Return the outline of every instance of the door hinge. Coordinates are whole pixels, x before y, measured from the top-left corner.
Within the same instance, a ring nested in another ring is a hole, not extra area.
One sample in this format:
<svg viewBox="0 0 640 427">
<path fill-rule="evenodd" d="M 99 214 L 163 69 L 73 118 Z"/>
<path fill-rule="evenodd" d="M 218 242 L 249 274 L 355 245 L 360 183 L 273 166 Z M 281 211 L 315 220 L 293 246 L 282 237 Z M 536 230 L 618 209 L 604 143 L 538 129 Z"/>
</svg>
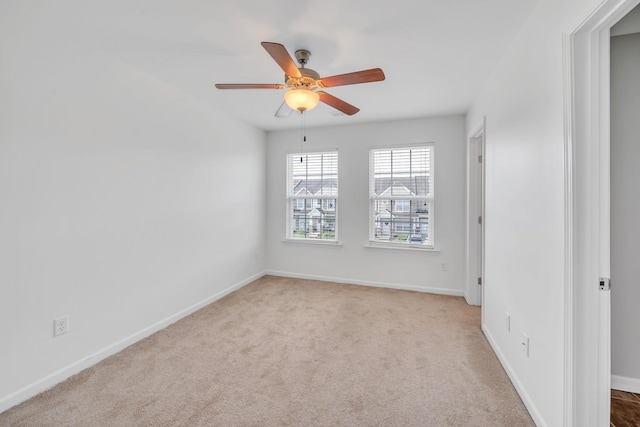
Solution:
<svg viewBox="0 0 640 427">
<path fill-rule="evenodd" d="M 482 285 L 482 278 L 480 277 L 478 277 L 477 282 L 478 285 Z"/>
<path fill-rule="evenodd" d="M 481 163 L 482 163 L 483 160 L 482 155 L 479 155 L 478 158 L 478 162 Z"/>
<path fill-rule="evenodd" d="M 482 216 L 478 216 L 478 224 L 480 224 L 481 226 L 482 222 Z"/>
<path fill-rule="evenodd" d="M 602 291 L 609 291 L 611 288 L 611 279 L 609 278 L 600 278 L 599 281 L 599 289 Z"/>
</svg>

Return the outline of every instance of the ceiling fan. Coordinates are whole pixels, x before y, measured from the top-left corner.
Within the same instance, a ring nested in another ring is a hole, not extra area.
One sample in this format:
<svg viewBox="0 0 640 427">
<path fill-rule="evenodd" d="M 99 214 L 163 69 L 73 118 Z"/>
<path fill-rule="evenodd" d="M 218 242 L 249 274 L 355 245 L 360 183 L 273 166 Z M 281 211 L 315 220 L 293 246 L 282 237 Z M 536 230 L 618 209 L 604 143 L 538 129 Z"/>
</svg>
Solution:
<svg viewBox="0 0 640 427">
<path fill-rule="evenodd" d="M 383 71 L 378 68 L 321 78 L 317 72 L 305 67 L 311 54 L 308 50 L 301 49 L 295 52 L 295 56 L 301 67 L 298 67 L 282 44 L 270 42 L 262 42 L 261 44 L 272 57 L 285 73 L 285 84 L 215 84 L 216 88 L 221 89 L 286 89 L 284 96 L 285 100 L 276 113 L 275 117 L 287 117 L 293 109 L 302 112 L 315 108 L 320 101 L 348 115 L 354 115 L 360 109 L 319 89 L 362 83 L 381 81 L 385 79 Z"/>
</svg>

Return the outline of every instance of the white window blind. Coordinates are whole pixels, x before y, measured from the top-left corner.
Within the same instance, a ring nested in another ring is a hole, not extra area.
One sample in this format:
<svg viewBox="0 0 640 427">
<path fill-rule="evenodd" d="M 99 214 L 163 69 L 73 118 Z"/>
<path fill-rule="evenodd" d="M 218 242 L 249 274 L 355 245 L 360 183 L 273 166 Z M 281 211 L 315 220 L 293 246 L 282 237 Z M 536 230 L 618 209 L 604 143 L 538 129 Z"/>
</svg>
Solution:
<svg viewBox="0 0 640 427">
<path fill-rule="evenodd" d="M 338 151 L 296 153 L 287 155 L 287 185 L 286 189 L 287 201 L 287 239 L 302 239 L 337 240 L 337 212 L 338 190 Z"/>
<path fill-rule="evenodd" d="M 377 242 L 387 242 L 397 244 L 418 245 L 422 247 L 433 247 L 434 225 L 433 211 L 434 197 L 433 162 L 433 144 L 426 144 L 413 147 L 370 150 L 370 240 Z"/>
</svg>

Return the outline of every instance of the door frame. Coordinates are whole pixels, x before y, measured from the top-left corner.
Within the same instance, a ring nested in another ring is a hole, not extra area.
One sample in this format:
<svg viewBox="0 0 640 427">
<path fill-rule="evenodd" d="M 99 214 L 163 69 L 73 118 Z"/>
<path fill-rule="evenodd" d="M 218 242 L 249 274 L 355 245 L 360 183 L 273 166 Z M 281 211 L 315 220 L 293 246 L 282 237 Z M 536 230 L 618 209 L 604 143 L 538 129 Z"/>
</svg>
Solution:
<svg viewBox="0 0 640 427">
<path fill-rule="evenodd" d="M 468 138 L 467 149 L 467 191 L 466 198 L 467 206 L 466 279 L 465 298 L 468 304 L 482 306 L 484 298 L 484 234 L 485 215 L 484 209 L 485 201 L 485 168 L 486 156 L 485 119 L 481 128 L 474 133 Z M 482 217 L 482 227 L 478 227 L 477 217 Z M 477 281 L 478 277 L 482 278 L 482 285 L 478 285 Z M 482 162 L 477 161 L 477 156 L 482 156 Z M 482 141 L 478 148 L 478 140 Z"/>
<path fill-rule="evenodd" d="M 610 340 L 610 292 L 600 291 L 598 285 L 600 277 L 610 277 L 610 166 L 609 162 L 610 138 L 610 28 L 638 4 L 640 0 L 609 0 L 604 2 L 573 32 L 563 37 L 565 96 L 565 329 L 565 401 L 564 426 L 604 426 L 609 424 L 610 412 L 611 359 Z"/>
</svg>

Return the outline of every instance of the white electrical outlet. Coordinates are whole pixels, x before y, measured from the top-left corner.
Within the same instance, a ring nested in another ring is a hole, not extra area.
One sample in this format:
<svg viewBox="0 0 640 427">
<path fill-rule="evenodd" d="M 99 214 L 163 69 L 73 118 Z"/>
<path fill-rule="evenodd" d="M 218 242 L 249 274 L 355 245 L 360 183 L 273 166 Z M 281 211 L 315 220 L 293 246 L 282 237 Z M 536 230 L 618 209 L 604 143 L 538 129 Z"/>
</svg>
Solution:
<svg viewBox="0 0 640 427">
<path fill-rule="evenodd" d="M 68 332 L 69 328 L 69 317 L 67 316 L 63 316 L 58 318 L 54 319 L 54 337 L 57 336 L 61 335 Z"/>
<path fill-rule="evenodd" d="M 441 269 L 442 271 L 446 271 L 447 269 L 447 264 L 446 262 L 442 262 L 441 265 Z"/>
<path fill-rule="evenodd" d="M 521 343 L 522 349 L 523 352 L 526 357 L 529 357 L 529 338 L 524 332 L 522 335 L 522 339 Z"/>
<path fill-rule="evenodd" d="M 506 312 L 506 318 L 505 316 L 506 325 L 506 329 L 509 333 L 510 329 L 510 316 L 509 312 Z"/>
</svg>

